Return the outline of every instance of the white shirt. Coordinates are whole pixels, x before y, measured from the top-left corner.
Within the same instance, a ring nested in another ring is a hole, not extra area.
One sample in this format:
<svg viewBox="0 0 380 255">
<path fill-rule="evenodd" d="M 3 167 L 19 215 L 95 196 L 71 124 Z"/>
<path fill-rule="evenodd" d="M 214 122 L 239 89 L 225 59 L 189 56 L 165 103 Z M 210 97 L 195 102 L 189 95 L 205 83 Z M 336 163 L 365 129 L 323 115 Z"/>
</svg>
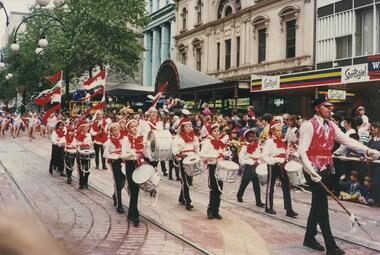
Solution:
<svg viewBox="0 0 380 255">
<path fill-rule="evenodd" d="M 341 146 L 334 152 L 334 154 L 339 155 L 345 155 L 347 150 L 347 147 L 343 145 L 339 145 Z M 351 134 L 355 134 L 356 133 L 355 129 L 354 129 L 350 128 L 352 129 L 347 130 L 345 134 L 345 135 L 350 136 Z"/>
<path fill-rule="evenodd" d="M 207 158 L 218 158 L 220 154 L 224 154 L 225 152 L 225 150 L 224 149 L 220 149 L 216 150 L 212 144 L 210 140 L 211 139 L 207 139 L 202 142 L 202 144 L 200 154 L 202 157 Z M 212 160 L 214 161 L 209 161 L 208 164 L 213 165 L 217 164 L 217 160 Z"/>
<path fill-rule="evenodd" d="M 314 132 L 313 124 L 309 121 L 305 121 L 300 128 L 300 137 L 298 151 L 305 170 L 309 174 L 317 172 L 316 170 L 310 161 L 307 155 L 307 151 L 309 150 Z M 331 123 L 335 131 L 335 135 L 334 140 L 339 143 L 351 149 L 360 153 L 365 153 L 368 147 L 344 134 L 336 124 Z M 324 119 L 321 117 L 316 115 L 318 123 L 323 126 Z"/>
<path fill-rule="evenodd" d="M 252 158 L 261 159 L 262 156 L 261 155 L 260 146 L 257 146 L 256 150 L 251 154 L 248 154 L 247 149 L 247 144 L 243 145 L 239 154 L 239 162 L 240 166 L 249 165 L 253 165 L 254 163 L 259 161 L 260 160 L 255 160 Z"/>
<path fill-rule="evenodd" d="M 273 140 L 273 138 L 269 137 L 271 138 L 266 139 L 265 143 L 263 147 L 262 155 L 262 159 L 269 165 L 273 165 L 277 163 L 281 163 L 285 161 L 285 159 L 284 158 L 276 157 L 281 154 L 286 154 L 286 149 L 284 148 L 278 148 L 276 144 Z"/>
<path fill-rule="evenodd" d="M 120 140 L 121 148 L 117 149 L 110 139 L 108 139 L 103 145 L 104 149 L 104 153 L 103 157 L 107 159 L 116 160 L 120 158 L 122 158 L 122 153 L 126 154 L 126 150 L 125 152 L 126 147 L 123 148 L 122 144 L 123 140 Z M 121 151 L 121 153 L 118 152 Z M 124 148 L 124 152 L 123 150 Z"/>
<path fill-rule="evenodd" d="M 140 121 L 138 128 L 138 133 L 144 136 L 144 138 L 147 138 L 148 135 L 151 130 L 151 128 L 149 122 L 150 121 Z M 159 130 L 164 130 L 163 122 L 162 121 L 158 121 L 156 124 L 156 129 Z"/>
<path fill-rule="evenodd" d="M 199 153 L 199 142 L 197 137 L 195 135 L 194 140 L 195 141 L 188 143 L 186 143 L 180 135 L 176 135 L 173 140 L 172 143 L 172 154 L 176 156 L 181 156 L 181 153 L 188 156 L 188 155 L 197 154 Z M 190 151 L 194 150 L 193 151 L 193 152 Z"/>
<path fill-rule="evenodd" d="M 54 130 L 51 135 L 50 141 L 51 139 L 52 144 L 57 145 L 60 147 L 63 147 L 66 142 L 65 136 L 64 136 L 61 138 L 59 138 L 55 130 Z"/>
</svg>

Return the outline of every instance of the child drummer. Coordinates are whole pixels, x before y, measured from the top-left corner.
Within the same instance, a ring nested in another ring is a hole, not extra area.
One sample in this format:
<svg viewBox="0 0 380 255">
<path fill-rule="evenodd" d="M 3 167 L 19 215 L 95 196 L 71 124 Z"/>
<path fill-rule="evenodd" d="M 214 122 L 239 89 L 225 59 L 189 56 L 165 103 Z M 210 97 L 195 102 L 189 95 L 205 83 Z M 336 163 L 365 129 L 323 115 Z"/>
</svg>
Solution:
<svg viewBox="0 0 380 255">
<path fill-rule="evenodd" d="M 274 186 L 277 178 L 280 178 L 283 193 L 284 201 L 284 205 L 286 212 L 286 216 L 293 218 L 295 218 L 298 214 L 292 210 L 291 197 L 288 177 L 285 171 L 284 167 L 287 157 L 287 147 L 286 143 L 282 139 L 282 127 L 281 123 L 277 122 L 272 122 L 270 125 L 270 136 L 265 142 L 262 153 L 262 157 L 264 161 L 268 164 L 268 182 L 267 186 L 266 195 L 265 212 L 272 214 L 277 214 L 273 208 L 273 202 Z"/>
<path fill-rule="evenodd" d="M 65 166 L 67 178 L 67 184 L 71 184 L 72 182 L 72 178 L 71 178 L 75 161 L 76 155 L 76 148 L 74 142 L 75 132 L 74 134 L 75 129 L 70 125 L 66 125 L 65 143 Z"/>
<path fill-rule="evenodd" d="M 259 145 L 258 140 L 256 136 L 256 129 L 247 129 L 244 133 L 245 142 L 239 154 L 239 161 L 240 165 L 243 169 L 243 173 L 241 183 L 237 194 L 237 198 L 238 202 L 243 202 L 242 198 L 245 190 L 249 183 L 252 182 L 256 201 L 256 206 L 261 207 L 265 207 L 261 200 L 259 179 L 255 171 L 256 167 L 261 159 L 261 154 Z"/>
<path fill-rule="evenodd" d="M 222 193 L 223 186 L 223 182 L 216 179 L 215 175 L 215 171 L 217 166 L 217 160 L 223 158 L 228 155 L 228 151 L 226 150 L 226 146 L 220 138 L 220 127 L 217 123 L 210 126 L 210 134 L 207 139 L 202 142 L 200 156 L 207 158 L 207 162 L 209 173 L 209 180 L 210 198 L 208 207 L 207 212 L 208 219 L 222 219 L 222 217 L 219 213 L 220 201 L 221 201 L 220 197 Z"/>
<path fill-rule="evenodd" d="M 111 168 L 114 180 L 114 187 L 115 191 L 113 195 L 114 204 L 118 213 L 124 213 L 124 210 L 122 204 L 121 192 L 125 184 L 125 176 L 122 171 L 122 158 L 121 160 L 122 152 L 122 139 L 120 136 L 120 125 L 117 123 L 112 123 L 109 127 L 109 136 L 108 140 L 104 144 L 104 157 L 107 161 Z"/>
<path fill-rule="evenodd" d="M 126 177 L 130 193 L 130 201 L 128 209 L 128 218 L 133 222 L 136 227 L 139 223 L 138 199 L 139 189 L 139 185 L 134 182 L 132 177 L 133 173 L 138 167 L 144 163 L 144 136 L 138 134 L 137 130 L 139 125 L 138 120 L 132 119 L 127 122 L 126 126 L 127 134 L 123 140 L 123 147 L 122 152 L 126 151 L 126 155 L 123 154 L 122 158 L 125 160 L 126 173 Z"/>
<path fill-rule="evenodd" d="M 90 149 L 93 143 L 92 140 L 91 135 L 88 131 L 89 127 L 89 123 L 85 120 L 82 120 L 78 123 L 77 130 L 74 140 L 74 143 L 77 147 L 78 154 L 77 159 L 77 165 L 79 180 L 79 189 L 89 188 L 88 187 L 88 179 L 90 172 L 89 173 L 90 165 L 90 159 L 80 159 L 79 156 L 83 150 Z"/>
<path fill-rule="evenodd" d="M 64 170 L 64 154 L 65 134 L 64 130 L 65 126 L 64 124 L 61 120 L 56 123 L 55 129 L 53 132 L 51 137 L 52 147 L 51 159 L 49 169 L 49 173 L 52 174 L 54 169 L 58 170 L 61 176 L 65 177 Z"/>
<path fill-rule="evenodd" d="M 199 154 L 199 143 L 198 139 L 195 135 L 192 125 L 191 120 L 185 117 L 180 120 L 178 131 L 178 133 L 173 140 L 172 145 L 172 152 L 173 154 L 179 162 L 180 169 L 181 183 L 181 190 L 179 198 L 179 203 L 180 203 L 186 206 L 186 210 L 190 210 L 194 207 L 191 204 L 191 200 L 189 190 L 189 186 L 188 179 L 189 177 L 184 170 L 183 159 L 189 156 Z"/>
</svg>

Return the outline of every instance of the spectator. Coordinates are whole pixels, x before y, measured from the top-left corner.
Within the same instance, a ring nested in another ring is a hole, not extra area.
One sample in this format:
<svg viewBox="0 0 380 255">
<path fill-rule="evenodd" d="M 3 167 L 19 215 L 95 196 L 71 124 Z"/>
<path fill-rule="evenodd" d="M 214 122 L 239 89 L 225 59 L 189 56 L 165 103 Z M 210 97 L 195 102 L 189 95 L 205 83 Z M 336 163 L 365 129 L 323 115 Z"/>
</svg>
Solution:
<svg viewBox="0 0 380 255">
<path fill-rule="evenodd" d="M 371 178 L 368 176 L 367 175 L 364 179 L 364 184 L 361 188 L 361 195 L 358 200 L 359 203 L 367 205 L 373 205 L 375 200 L 374 188 L 372 178 Z"/>
<path fill-rule="evenodd" d="M 260 142 L 264 142 L 270 135 L 269 133 L 270 129 L 270 123 L 272 122 L 273 118 L 272 114 L 268 113 L 265 113 L 262 117 L 262 122 L 264 127 L 262 131 L 259 136 Z"/>
<path fill-rule="evenodd" d="M 380 204 L 380 164 L 376 163 L 372 163 L 371 165 L 370 163 L 370 171 L 373 177 L 374 190 L 375 194 L 375 202 L 376 204 Z M 371 131 L 372 137 L 368 143 L 368 147 L 372 149 L 380 150 L 380 123 L 377 122 L 372 124 Z"/>
<path fill-rule="evenodd" d="M 247 107 L 247 114 L 249 119 L 256 119 L 256 116 L 254 110 L 254 106 L 251 105 Z"/>
<path fill-rule="evenodd" d="M 355 116 L 354 121 L 357 127 L 357 133 L 359 137 L 359 141 L 366 145 L 369 142 L 370 138 L 367 125 L 364 123 L 361 117 L 356 117 Z"/>
<path fill-rule="evenodd" d="M 361 189 L 361 185 L 358 181 L 358 172 L 356 171 L 352 171 L 350 175 L 350 180 L 346 181 L 342 180 L 341 178 L 340 184 L 342 188 L 343 191 L 340 192 L 339 199 L 347 201 L 355 201 L 359 198 Z"/>
<path fill-rule="evenodd" d="M 369 119 L 365 114 L 365 107 L 363 106 L 359 106 L 357 109 L 357 116 L 361 117 L 363 121 L 364 124 L 367 125 L 369 124 Z"/>
<path fill-rule="evenodd" d="M 343 133 L 347 132 L 346 131 L 346 130 L 342 125 L 343 120 L 343 116 L 338 113 L 334 113 L 336 114 L 332 115 L 332 121 L 340 128 Z"/>
</svg>

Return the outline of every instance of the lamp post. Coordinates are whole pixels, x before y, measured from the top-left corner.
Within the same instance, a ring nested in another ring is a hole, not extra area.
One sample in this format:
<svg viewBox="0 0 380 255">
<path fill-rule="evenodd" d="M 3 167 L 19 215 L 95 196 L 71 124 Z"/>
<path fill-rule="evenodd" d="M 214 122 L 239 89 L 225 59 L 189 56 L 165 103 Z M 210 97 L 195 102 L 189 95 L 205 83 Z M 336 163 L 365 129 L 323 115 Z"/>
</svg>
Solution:
<svg viewBox="0 0 380 255">
<path fill-rule="evenodd" d="M 1 9 L 3 9 L 5 13 L 6 17 L 6 26 L 10 25 L 9 24 L 9 16 L 7 11 L 4 6 L 2 2 L 0 0 L 0 5 Z"/>
<path fill-rule="evenodd" d="M 3 69 L 5 66 L 5 64 L 3 60 L 3 53 L 0 49 L 0 69 Z"/>
</svg>

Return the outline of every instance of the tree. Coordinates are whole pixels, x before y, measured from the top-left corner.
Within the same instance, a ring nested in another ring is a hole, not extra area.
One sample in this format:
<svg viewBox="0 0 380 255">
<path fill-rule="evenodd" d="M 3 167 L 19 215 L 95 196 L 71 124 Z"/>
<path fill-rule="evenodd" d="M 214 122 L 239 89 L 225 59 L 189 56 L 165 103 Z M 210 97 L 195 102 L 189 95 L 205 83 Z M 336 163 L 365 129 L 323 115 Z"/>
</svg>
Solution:
<svg viewBox="0 0 380 255">
<path fill-rule="evenodd" d="M 6 52 L 6 60 L 10 62 L 8 70 L 14 72 L 13 86 L 31 91 L 39 90 L 48 84 L 38 87 L 36 85 L 40 78 L 52 71 L 60 69 L 64 70 L 66 89 L 72 80 L 82 76 L 85 71 L 91 71 L 97 64 L 101 67 L 109 66 L 112 71 L 122 77 L 127 76 L 133 77 L 137 70 L 143 48 L 141 44 L 141 38 L 140 28 L 146 25 L 148 20 L 145 14 L 145 6 L 144 1 L 138 0 L 67 0 L 64 7 L 48 9 L 40 9 L 35 6 L 31 8 L 31 14 L 42 13 L 56 17 L 64 25 L 60 28 L 60 22 L 50 21 L 51 28 L 44 25 L 51 19 L 45 16 L 37 17 L 28 20 L 25 31 L 16 37 L 21 47 L 20 51 L 15 57 Z M 49 45 L 45 53 L 37 58 L 34 52 L 40 36 L 44 29 Z"/>
</svg>

